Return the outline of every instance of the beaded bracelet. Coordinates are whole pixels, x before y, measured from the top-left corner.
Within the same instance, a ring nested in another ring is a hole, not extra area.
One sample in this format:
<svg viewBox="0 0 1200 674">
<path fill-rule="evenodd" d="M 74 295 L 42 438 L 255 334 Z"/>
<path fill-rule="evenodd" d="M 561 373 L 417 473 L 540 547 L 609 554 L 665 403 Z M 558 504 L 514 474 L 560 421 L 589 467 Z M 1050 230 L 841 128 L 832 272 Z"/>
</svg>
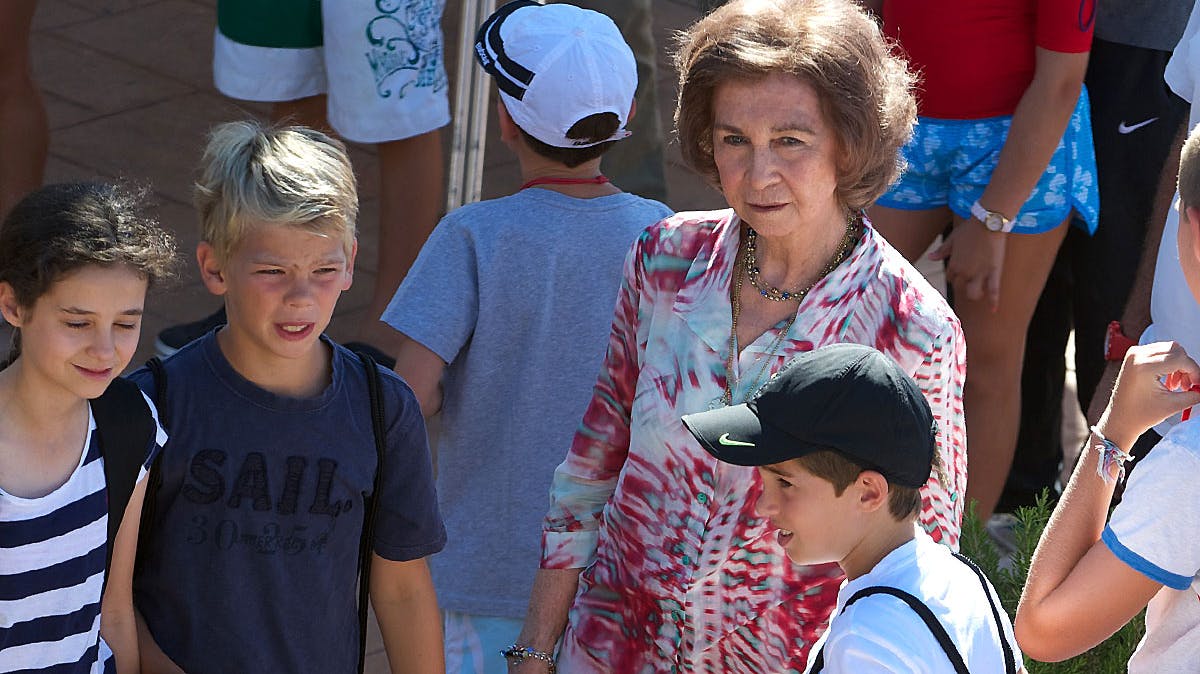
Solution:
<svg viewBox="0 0 1200 674">
<path fill-rule="evenodd" d="M 1124 463 L 1133 457 L 1109 440 L 1093 425 L 1089 428 L 1100 444 L 1101 455 L 1098 460 L 1096 472 L 1106 484 L 1111 484 L 1120 479 L 1124 479 L 1125 471 Z"/>
<path fill-rule="evenodd" d="M 550 674 L 556 674 L 556 664 L 552 655 L 546 652 L 537 650 L 528 646 L 523 646 L 515 643 L 507 649 L 500 651 L 501 655 L 507 660 L 509 659 L 516 660 L 517 665 L 527 659 L 532 659 L 541 660 L 548 664 Z"/>
</svg>

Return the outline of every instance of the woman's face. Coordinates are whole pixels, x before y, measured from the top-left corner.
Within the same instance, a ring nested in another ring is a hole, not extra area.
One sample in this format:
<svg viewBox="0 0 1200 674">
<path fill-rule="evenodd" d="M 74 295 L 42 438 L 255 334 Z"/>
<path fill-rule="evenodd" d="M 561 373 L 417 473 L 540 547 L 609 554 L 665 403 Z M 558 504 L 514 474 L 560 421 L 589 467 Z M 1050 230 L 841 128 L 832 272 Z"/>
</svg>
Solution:
<svg viewBox="0 0 1200 674">
<path fill-rule="evenodd" d="M 713 96 L 713 139 L 714 157 L 722 189 L 729 204 L 741 218 L 766 237 L 792 235 L 799 229 L 842 222 L 845 211 L 836 198 L 838 171 L 839 145 L 836 135 L 824 116 L 817 93 L 804 81 L 788 74 L 776 73 L 755 80 L 729 80 L 718 85 Z"/>
</svg>

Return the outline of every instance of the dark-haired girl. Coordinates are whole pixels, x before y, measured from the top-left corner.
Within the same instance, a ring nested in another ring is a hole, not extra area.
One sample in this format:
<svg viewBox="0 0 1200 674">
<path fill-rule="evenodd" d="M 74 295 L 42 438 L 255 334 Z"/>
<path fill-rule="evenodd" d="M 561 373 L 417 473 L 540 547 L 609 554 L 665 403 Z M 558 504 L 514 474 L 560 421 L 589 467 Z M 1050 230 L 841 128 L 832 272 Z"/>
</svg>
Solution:
<svg viewBox="0 0 1200 674">
<path fill-rule="evenodd" d="M 138 525 L 147 469 L 167 437 L 160 426 L 142 450 L 144 459 L 113 546 L 112 563 L 106 570 L 108 498 L 103 456 L 114 448 L 100 446 L 91 400 L 100 396 L 129 362 L 137 346 L 147 287 L 170 271 L 175 247 L 169 235 L 141 214 L 139 196 L 112 185 L 75 183 L 42 187 L 17 204 L 0 227 L 0 313 L 14 329 L 13 348 L 0 374 L 0 671 L 137 672 L 139 667 L 131 586 Z"/>
</svg>

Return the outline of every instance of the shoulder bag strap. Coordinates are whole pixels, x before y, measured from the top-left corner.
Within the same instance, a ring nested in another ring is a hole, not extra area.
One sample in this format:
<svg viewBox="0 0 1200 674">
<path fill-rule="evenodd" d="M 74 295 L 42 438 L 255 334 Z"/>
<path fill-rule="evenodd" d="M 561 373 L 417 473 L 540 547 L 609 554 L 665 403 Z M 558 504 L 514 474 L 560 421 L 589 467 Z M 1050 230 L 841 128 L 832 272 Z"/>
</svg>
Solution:
<svg viewBox="0 0 1200 674">
<path fill-rule="evenodd" d="M 956 558 L 968 566 L 977 576 L 981 583 L 984 594 L 987 599 L 991 609 L 995 623 L 1005 662 L 1005 668 L 1006 674 L 1015 674 L 1017 669 L 1013 650 L 1003 630 L 1000 614 L 1001 610 L 993 599 L 992 594 L 989 590 L 989 584 L 984 573 L 973 561 L 959 553 L 952 553 Z"/>
<path fill-rule="evenodd" d="M 850 597 L 842 611 L 862 598 L 877 594 L 887 594 L 900 599 L 906 603 L 924 622 L 950 660 L 957 674 L 970 674 L 961 655 L 942 625 L 932 613 L 927 606 L 914 596 L 902 590 L 886 586 L 871 586 L 860 590 Z M 818 654 L 808 674 L 816 674 L 822 670 L 824 666 L 823 649 Z"/>
<path fill-rule="evenodd" d="M 155 530 L 156 518 L 157 497 L 162 481 L 161 468 L 162 456 L 160 455 L 150 466 L 140 523 L 137 562 L 141 564 L 147 543 Z M 157 411 L 160 423 L 163 427 L 169 429 L 167 397 L 167 374 L 161 359 L 156 356 L 148 360 L 145 364 L 152 377 L 154 394 L 152 397 Z"/>
<path fill-rule="evenodd" d="M 116 538 L 150 442 L 154 440 L 156 433 L 154 421 L 138 387 L 128 380 L 119 377 L 113 380 L 101 396 L 91 401 L 92 408 L 100 441 L 99 449 L 103 457 L 108 507 L 108 524 L 104 584 L 106 588 Z"/>
<path fill-rule="evenodd" d="M 378 507 L 378 497 L 382 478 L 386 446 L 383 399 L 376 362 L 369 355 L 359 352 L 358 356 L 362 362 L 367 378 L 372 425 L 377 457 L 377 463 L 373 481 L 373 487 L 370 494 L 364 494 L 364 516 L 359 554 L 359 590 L 358 613 L 360 646 L 358 671 L 363 673 L 365 666 L 366 640 L 369 594 L 370 567 L 373 549 L 374 528 Z"/>
</svg>

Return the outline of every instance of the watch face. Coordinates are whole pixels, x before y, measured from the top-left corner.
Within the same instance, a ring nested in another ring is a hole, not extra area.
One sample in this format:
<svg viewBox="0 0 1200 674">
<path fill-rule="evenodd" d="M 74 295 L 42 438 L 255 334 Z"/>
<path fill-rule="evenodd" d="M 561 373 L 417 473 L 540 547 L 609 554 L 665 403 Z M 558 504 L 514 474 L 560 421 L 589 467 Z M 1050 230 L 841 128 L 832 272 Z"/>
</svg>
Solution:
<svg viewBox="0 0 1200 674">
<path fill-rule="evenodd" d="M 984 223 L 987 229 L 994 232 L 1002 231 L 1004 226 L 1004 221 L 1003 217 L 996 213 L 989 213 Z"/>
</svg>

